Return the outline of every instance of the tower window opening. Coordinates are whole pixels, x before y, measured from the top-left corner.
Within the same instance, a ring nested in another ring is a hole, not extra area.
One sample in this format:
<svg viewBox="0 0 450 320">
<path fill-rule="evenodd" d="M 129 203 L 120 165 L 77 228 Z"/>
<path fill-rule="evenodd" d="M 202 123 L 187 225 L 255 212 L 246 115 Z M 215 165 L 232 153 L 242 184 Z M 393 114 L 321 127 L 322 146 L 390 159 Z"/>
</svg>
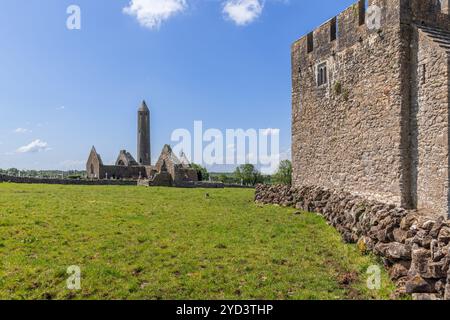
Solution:
<svg viewBox="0 0 450 320">
<path fill-rule="evenodd" d="M 358 6 L 359 10 L 359 24 L 360 26 L 365 24 L 366 10 L 367 3 L 366 0 L 359 0 Z"/>
<path fill-rule="evenodd" d="M 307 52 L 309 53 L 313 51 L 314 47 L 314 39 L 313 34 L 312 32 L 307 35 Z"/>
<path fill-rule="evenodd" d="M 335 16 L 330 22 L 330 42 L 335 41 L 337 38 L 337 19 Z"/>
<path fill-rule="evenodd" d="M 421 68 L 421 84 L 425 84 L 426 80 L 427 76 L 426 78 L 426 66 L 424 63 Z"/>
<path fill-rule="evenodd" d="M 317 70 L 317 86 L 321 86 L 327 84 L 328 80 L 327 68 L 327 64 L 326 62 L 318 65 Z"/>
</svg>

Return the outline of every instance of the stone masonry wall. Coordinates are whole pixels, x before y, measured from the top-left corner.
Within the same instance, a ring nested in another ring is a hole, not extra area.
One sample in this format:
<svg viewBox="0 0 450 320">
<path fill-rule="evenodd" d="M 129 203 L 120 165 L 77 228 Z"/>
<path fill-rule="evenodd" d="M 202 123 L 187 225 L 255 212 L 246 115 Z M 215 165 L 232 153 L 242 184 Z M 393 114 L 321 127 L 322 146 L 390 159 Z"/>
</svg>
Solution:
<svg viewBox="0 0 450 320">
<path fill-rule="evenodd" d="M 450 260 L 450 220 L 446 220 L 442 217 L 435 218 L 418 215 L 415 211 L 409 211 L 395 206 L 367 200 L 344 191 L 327 189 L 313 186 L 297 188 L 286 186 L 257 185 L 254 201 L 265 204 L 275 204 L 283 206 L 294 206 L 299 209 L 320 214 L 341 233 L 345 242 L 356 243 L 361 252 L 372 252 L 381 257 L 391 277 L 397 284 L 397 295 L 412 294 L 414 299 L 450 299 L 450 274 L 449 270 Z"/>
<path fill-rule="evenodd" d="M 104 165 L 100 167 L 100 174 L 99 178 L 102 179 L 131 179 L 136 180 L 140 177 L 147 177 L 147 170 L 145 166 L 124 166 L 108 165 Z"/>
<path fill-rule="evenodd" d="M 34 178 L 22 177 L 14 177 L 10 176 L 0 175 L 0 183 L 4 182 L 15 183 L 38 184 L 49 184 L 72 185 L 131 185 L 135 186 L 138 183 L 134 180 L 82 180 L 60 179 Z"/>
<path fill-rule="evenodd" d="M 355 5 L 346 10 L 338 16 L 339 32 L 337 40 L 330 42 L 330 21 L 314 31 L 314 51 L 307 53 L 307 38 L 302 38 L 292 46 L 293 110 L 292 129 L 293 181 L 294 185 L 319 185 L 330 188 L 338 188 L 345 185 L 348 190 L 368 198 L 372 198 L 404 206 L 408 204 L 408 199 L 404 195 L 403 188 L 408 175 L 402 168 L 408 168 L 401 145 L 405 134 L 402 130 L 403 84 L 401 74 L 405 73 L 402 58 L 403 39 L 401 25 L 385 19 L 381 34 L 370 30 L 364 25 L 359 25 L 358 9 Z M 316 80 L 316 69 L 319 63 L 327 62 L 328 80 L 326 85 L 318 87 Z M 392 0 L 389 4 L 387 13 L 395 12 L 398 1 Z"/>
<path fill-rule="evenodd" d="M 414 207 L 421 210 L 447 215 L 449 212 L 448 208 L 449 200 L 449 188 L 448 184 L 449 174 L 449 160 L 448 156 L 449 148 L 449 93 L 449 67 L 448 54 L 436 43 L 420 29 L 414 27 L 412 43 L 412 70 L 411 83 L 413 87 L 411 103 L 411 155 L 413 163 L 412 168 L 412 184 L 411 193 Z"/>
<path fill-rule="evenodd" d="M 364 22 L 364 1 L 361 0 L 292 45 L 292 141 L 293 185 L 297 187 L 311 185 L 317 185 L 332 189 L 344 188 L 353 194 L 406 208 L 416 208 L 426 210 L 436 215 L 448 216 L 450 203 L 449 190 L 449 85 L 450 79 L 448 55 L 439 43 L 441 39 L 434 39 L 420 30 L 421 26 L 450 30 L 450 16 L 442 13 L 439 0 L 370 0 L 368 4 L 382 7 L 381 28 L 370 29 Z M 327 68 L 326 84 L 318 85 L 318 70 L 324 64 Z M 423 65 L 425 65 L 425 81 L 422 83 Z"/>
</svg>

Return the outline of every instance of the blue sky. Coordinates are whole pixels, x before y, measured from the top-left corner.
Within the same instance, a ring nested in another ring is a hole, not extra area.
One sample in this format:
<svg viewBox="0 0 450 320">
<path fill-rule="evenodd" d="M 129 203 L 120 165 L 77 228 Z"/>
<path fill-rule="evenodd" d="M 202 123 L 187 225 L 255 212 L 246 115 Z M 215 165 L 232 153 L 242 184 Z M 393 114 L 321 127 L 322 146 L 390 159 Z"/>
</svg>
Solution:
<svg viewBox="0 0 450 320">
<path fill-rule="evenodd" d="M 3 2 L 0 14 L 0 107 L 2 123 L 0 127 L 0 168 L 41 169 L 82 169 L 93 144 L 106 162 L 113 162 L 121 148 L 136 154 L 136 111 L 142 99 L 146 100 L 152 112 L 152 151 L 155 157 L 166 143 L 170 143 L 171 132 L 178 128 L 192 129 L 194 120 L 202 120 L 205 128 L 231 129 L 238 128 L 248 129 L 279 128 L 281 134 L 280 149 L 285 155 L 290 148 L 291 106 L 290 52 L 292 42 L 353 3 L 354 1 L 317 0 L 313 1 L 285 0 L 147 0 L 90 0 L 16 0 Z M 81 8 L 81 30 L 67 30 L 67 7 L 73 3 Z"/>
</svg>

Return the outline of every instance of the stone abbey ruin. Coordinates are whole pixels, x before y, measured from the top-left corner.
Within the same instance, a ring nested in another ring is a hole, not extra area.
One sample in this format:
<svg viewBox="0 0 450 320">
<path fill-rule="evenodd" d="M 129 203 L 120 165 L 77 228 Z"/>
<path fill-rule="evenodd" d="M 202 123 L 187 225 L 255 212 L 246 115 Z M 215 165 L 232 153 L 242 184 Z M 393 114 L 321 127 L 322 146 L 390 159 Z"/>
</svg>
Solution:
<svg viewBox="0 0 450 320">
<path fill-rule="evenodd" d="M 293 86 L 292 129 L 293 181 L 296 187 L 314 185 L 332 189 L 338 188 L 363 197 L 409 209 L 416 209 L 427 214 L 448 216 L 450 212 L 449 162 L 450 33 L 449 0 L 371 0 L 367 2 L 362 0 L 294 43 L 292 47 L 292 80 Z"/>
<path fill-rule="evenodd" d="M 115 165 L 105 165 L 94 147 L 93 146 L 86 165 L 87 175 L 89 179 L 98 179 L 102 180 L 115 179 L 128 179 L 139 180 L 139 185 L 156 186 L 185 186 L 191 183 L 198 181 L 197 171 L 193 168 L 187 158 L 182 153 L 179 159 L 173 152 L 169 145 L 165 145 L 158 160 L 155 165 L 151 165 L 150 123 L 150 112 L 144 100 L 138 111 L 137 162 L 130 153 L 125 150 L 121 150 L 117 159 Z"/>
</svg>

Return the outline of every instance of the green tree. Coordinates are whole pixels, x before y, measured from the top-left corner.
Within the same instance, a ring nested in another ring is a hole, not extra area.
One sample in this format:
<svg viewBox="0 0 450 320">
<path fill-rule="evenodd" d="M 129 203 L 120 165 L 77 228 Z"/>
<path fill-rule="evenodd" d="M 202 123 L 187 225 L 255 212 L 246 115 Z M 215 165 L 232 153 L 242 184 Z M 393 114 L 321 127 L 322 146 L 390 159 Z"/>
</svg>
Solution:
<svg viewBox="0 0 450 320">
<path fill-rule="evenodd" d="M 276 185 L 277 184 L 291 185 L 292 181 L 292 165 L 291 161 L 287 160 L 283 160 L 282 162 L 281 160 L 279 167 L 277 171 L 273 176 L 273 181 Z"/>
<path fill-rule="evenodd" d="M 262 174 L 256 169 L 254 165 L 250 164 L 245 164 L 236 168 L 235 172 L 234 173 L 235 179 L 247 186 L 249 185 L 253 186 L 259 183 L 263 183 L 264 182 L 264 178 Z"/>
<path fill-rule="evenodd" d="M 233 174 L 236 181 L 238 181 L 239 185 L 242 181 L 243 184 L 243 177 L 241 172 L 240 167 L 237 167 L 235 170 L 234 174 Z"/>
<path fill-rule="evenodd" d="M 209 179 L 209 174 L 206 168 L 202 167 L 201 165 L 193 164 L 192 163 L 192 167 L 196 170 L 197 170 L 197 173 L 199 181 L 208 181 Z"/>
<path fill-rule="evenodd" d="M 224 175 L 223 173 L 218 176 L 219 181 L 221 181 L 223 183 L 229 183 L 230 181 L 229 182 L 229 178 L 225 173 Z"/>
<path fill-rule="evenodd" d="M 38 172 L 35 170 L 31 170 L 27 172 L 26 175 L 32 177 L 36 177 L 38 176 Z"/>
<path fill-rule="evenodd" d="M 19 170 L 15 168 L 11 168 L 7 170 L 8 174 L 9 175 L 14 176 L 18 176 L 19 172 Z"/>
</svg>

